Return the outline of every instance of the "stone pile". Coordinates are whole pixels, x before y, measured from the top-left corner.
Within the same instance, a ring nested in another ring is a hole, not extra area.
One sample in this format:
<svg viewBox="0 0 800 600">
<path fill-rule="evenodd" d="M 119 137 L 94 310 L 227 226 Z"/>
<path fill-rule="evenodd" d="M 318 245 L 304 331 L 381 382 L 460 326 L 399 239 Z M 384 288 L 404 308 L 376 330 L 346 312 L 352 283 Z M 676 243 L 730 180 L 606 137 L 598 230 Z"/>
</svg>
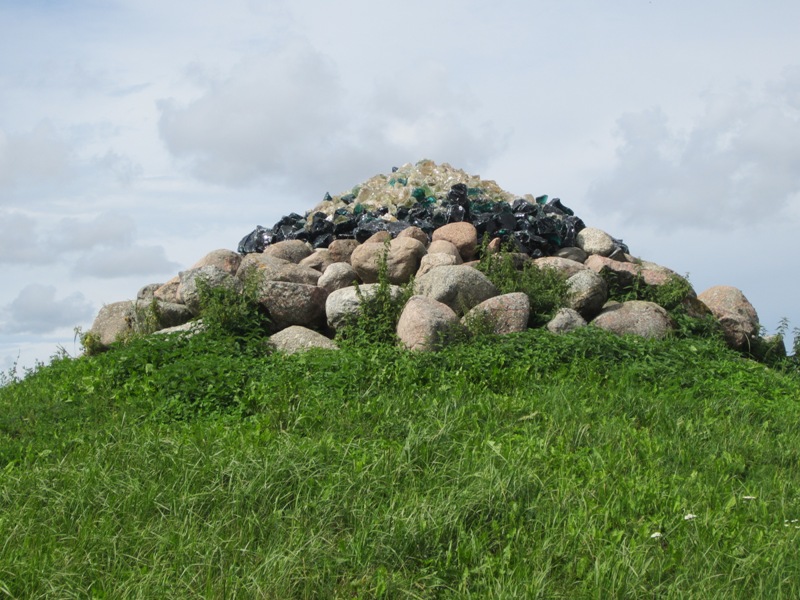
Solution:
<svg viewBox="0 0 800 600">
<path fill-rule="evenodd" d="M 643 301 L 609 302 L 608 277 L 624 284 L 637 280 L 647 286 L 661 286 L 680 276 L 665 267 L 632 257 L 622 243 L 599 229 L 587 227 L 562 205 L 546 212 L 540 199 L 512 197 L 494 184 L 445 166 L 424 161 L 395 170 L 392 176 L 377 176 L 348 194 L 327 198 L 304 217 L 290 220 L 269 230 L 259 228 L 243 240 L 238 252 L 223 249 L 213 251 L 166 283 L 144 286 L 135 299 L 103 306 L 89 331 L 97 348 L 104 348 L 138 330 L 169 332 L 198 328 L 201 316 L 198 281 L 241 291 L 244 280 L 255 279 L 258 301 L 270 317 L 270 340 L 279 351 L 292 352 L 312 347 L 335 348 L 334 335 L 379 285 L 379 270 L 384 264 L 393 295 L 401 296 L 401 286 L 413 280 L 413 294 L 404 306 L 396 329 L 399 342 L 411 350 L 432 350 L 447 343 L 447 334 L 477 318 L 494 333 L 507 334 L 526 330 L 530 321 L 531 301 L 525 293 L 502 294 L 475 265 L 482 234 L 492 239 L 485 252 L 498 252 L 503 241 L 517 245 L 512 257 L 519 267 L 529 262 L 542 269 L 554 269 L 566 280 L 570 293 L 568 303 L 545 327 L 556 334 L 591 325 L 617 333 L 663 338 L 676 327 L 665 308 Z M 756 311 L 739 289 L 718 285 L 698 295 L 691 291 L 683 301 L 689 314 L 716 316 L 731 348 L 745 349 L 760 332 Z M 455 187 L 476 197 L 489 212 L 474 210 L 476 205 L 452 198 Z M 410 218 L 424 192 L 430 204 Z M 357 206 L 370 218 L 365 221 L 353 217 Z M 517 220 L 498 227 L 508 213 Z M 347 224 L 335 234 L 336 221 Z"/>
</svg>

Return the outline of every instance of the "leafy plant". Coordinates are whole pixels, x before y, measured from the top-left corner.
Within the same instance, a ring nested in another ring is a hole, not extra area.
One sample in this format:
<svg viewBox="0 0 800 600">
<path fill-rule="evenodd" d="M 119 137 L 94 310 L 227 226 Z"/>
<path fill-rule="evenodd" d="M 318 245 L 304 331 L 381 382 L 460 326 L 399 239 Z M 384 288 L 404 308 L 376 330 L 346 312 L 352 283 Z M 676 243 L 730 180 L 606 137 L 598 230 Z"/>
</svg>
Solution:
<svg viewBox="0 0 800 600">
<path fill-rule="evenodd" d="M 483 250 L 477 268 L 487 276 L 502 294 L 517 292 L 524 292 L 530 300 L 531 312 L 529 324 L 532 328 L 546 324 L 560 308 L 566 305 L 569 293 L 569 287 L 563 275 L 555 269 L 538 267 L 534 262 L 529 260 L 519 261 L 515 253 L 503 251 L 493 255 Z"/>
<path fill-rule="evenodd" d="M 386 242 L 378 263 L 377 286 L 372 288 L 369 293 L 364 293 L 358 283 L 354 284 L 359 302 L 359 310 L 357 314 L 351 315 L 337 332 L 337 340 L 352 345 L 395 344 L 397 340 L 396 327 L 405 304 L 413 294 L 414 282 L 413 278 L 407 283 L 399 287 L 401 293 L 397 293 L 388 278 L 388 256 L 389 246 Z"/>
<path fill-rule="evenodd" d="M 259 287 L 259 278 L 257 272 L 251 271 L 244 277 L 241 290 L 228 285 L 213 286 L 203 279 L 198 280 L 198 288 L 203 326 L 209 331 L 232 336 L 236 338 L 262 338 L 267 335 L 269 324 L 269 316 L 258 301 Z"/>
</svg>

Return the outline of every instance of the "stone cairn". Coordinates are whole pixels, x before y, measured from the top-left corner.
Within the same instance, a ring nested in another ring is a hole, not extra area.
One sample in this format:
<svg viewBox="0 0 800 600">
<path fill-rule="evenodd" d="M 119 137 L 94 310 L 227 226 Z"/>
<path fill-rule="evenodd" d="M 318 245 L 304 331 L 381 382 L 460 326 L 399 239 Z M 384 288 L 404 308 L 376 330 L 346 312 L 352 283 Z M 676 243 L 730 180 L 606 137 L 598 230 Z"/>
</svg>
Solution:
<svg viewBox="0 0 800 600">
<path fill-rule="evenodd" d="M 664 337 L 676 327 L 664 307 L 645 301 L 609 302 L 607 279 L 659 287 L 680 276 L 666 267 L 633 257 L 621 241 L 585 224 L 557 199 L 513 196 L 492 182 L 426 159 L 374 177 L 340 196 L 325 195 L 324 201 L 303 216 L 290 213 L 271 228 L 258 227 L 241 241 L 237 251 L 216 249 L 169 281 L 142 287 L 136 299 L 109 304 L 101 308 L 89 332 L 97 349 L 103 349 L 137 331 L 174 332 L 203 327 L 197 281 L 241 290 L 246 277 L 257 278 L 257 299 L 270 317 L 270 341 L 278 351 L 294 352 L 314 347 L 335 349 L 335 331 L 359 312 L 360 301 L 375 292 L 382 263 L 394 294 L 413 278 L 413 294 L 404 306 L 396 329 L 400 343 L 412 350 L 433 350 L 445 342 L 444 333 L 477 316 L 493 333 L 506 334 L 526 330 L 530 315 L 530 300 L 525 293 L 502 294 L 475 265 L 480 242 L 488 240 L 485 252 L 496 253 L 512 245 L 517 265 L 530 261 L 537 267 L 555 269 L 566 279 L 570 293 L 568 302 L 545 327 L 553 333 L 565 333 L 590 324 L 618 334 Z M 760 330 L 757 312 L 740 290 L 729 286 L 715 286 L 698 295 L 690 290 L 683 304 L 692 316 L 713 315 L 719 322 L 727 342 L 734 349 L 747 349 Z"/>
</svg>

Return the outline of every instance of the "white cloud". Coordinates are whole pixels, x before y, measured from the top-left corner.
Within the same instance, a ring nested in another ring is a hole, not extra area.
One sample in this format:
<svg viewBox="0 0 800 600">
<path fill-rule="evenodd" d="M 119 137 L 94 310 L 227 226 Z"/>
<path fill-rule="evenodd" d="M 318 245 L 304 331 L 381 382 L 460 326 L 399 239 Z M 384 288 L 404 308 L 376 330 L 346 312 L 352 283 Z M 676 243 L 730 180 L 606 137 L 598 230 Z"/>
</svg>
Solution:
<svg viewBox="0 0 800 600">
<path fill-rule="evenodd" d="M 37 186 L 47 183 L 64 181 L 69 176 L 71 156 L 71 150 L 67 143 L 60 139 L 52 125 L 46 121 L 42 121 L 28 133 L 10 133 L 0 130 L 0 189 L 10 189 L 19 184 L 25 184 Z"/>
<path fill-rule="evenodd" d="M 62 218 L 51 236 L 53 247 L 62 252 L 79 251 L 89 250 L 98 246 L 109 247 L 130 247 L 134 241 L 135 223 L 131 218 L 119 214 L 105 213 L 87 221 L 75 218 Z"/>
<path fill-rule="evenodd" d="M 7 334 L 27 333 L 44 334 L 52 332 L 63 327 L 71 327 L 91 317 L 93 312 L 93 308 L 90 302 L 80 293 L 75 293 L 61 299 L 56 299 L 56 288 L 50 285 L 36 284 L 31 284 L 23 288 L 14 300 L 3 308 L 4 323 L 0 327 L 0 331 Z"/>
<path fill-rule="evenodd" d="M 706 97 L 706 111 L 685 132 L 671 128 L 667 114 L 658 108 L 624 115 L 617 121 L 620 144 L 617 149 L 617 164 L 608 176 L 596 182 L 590 192 L 592 202 L 607 211 L 620 213 L 630 222 L 640 222 L 672 227 L 690 227 L 706 229 L 737 227 L 771 219 L 786 218 L 797 204 L 800 190 L 800 75 L 792 70 L 780 83 L 768 86 L 769 93 L 757 93 L 744 85 L 731 94 Z"/>
<path fill-rule="evenodd" d="M 126 277 L 136 275 L 154 275 L 175 274 L 180 267 L 177 263 L 168 260 L 163 246 L 130 245 L 132 246 L 112 247 L 96 249 L 85 254 L 76 261 L 73 271 L 76 275 L 96 277 L 105 279 Z"/>
<path fill-rule="evenodd" d="M 35 265 L 52 263 L 56 261 L 56 256 L 47 246 L 46 240 L 38 230 L 35 219 L 17 212 L 0 211 L 0 264 L 27 265 Z"/>
<path fill-rule="evenodd" d="M 502 137 L 485 122 L 475 123 L 472 112 L 477 103 L 467 90 L 455 90 L 442 66 L 419 65 L 413 70 L 376 73 L 374 78 L 365 78 L 360 89 L 343 89 L 334 64 L 308 44 L 291 43 L 277 51 L 244 60 L 225 78 L 211 78 L 202 96 L 183 106 L 170 100 L 160 102 L 160 134 L 171 154 L 187 163 L 193 174 L 201 180 L 231 186 L 244 185 L 266 179 L 291 184 L 295 191 L 322 196 L 325 191 L 338 192 L 377 172 L 386 172 L 392 165 L 431 157 L 441 162 L 450 161 L 464 168 L 480 165 L 501 146 Z"/>
</svg>

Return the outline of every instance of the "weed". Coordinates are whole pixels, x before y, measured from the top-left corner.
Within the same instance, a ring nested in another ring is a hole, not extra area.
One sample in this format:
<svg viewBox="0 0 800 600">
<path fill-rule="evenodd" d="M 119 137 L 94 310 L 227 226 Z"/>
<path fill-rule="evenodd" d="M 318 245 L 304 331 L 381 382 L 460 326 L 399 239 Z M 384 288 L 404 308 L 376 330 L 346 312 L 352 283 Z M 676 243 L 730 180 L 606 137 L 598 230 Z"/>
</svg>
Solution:
<svg viewBox="0 0 800 600">
<path fill-rule="evenodd" d="M 387 242 L 378 263 L 377 286 L 372 288 L 369 294 L 365 294 L 356 282 L 355 287 L 359 303 L 359 313 L 350 316 L 337 332 L 337 340 L 346 344 L 353 345 L 396 344 L 396 327 L 405 304 L 413 294 L 414 282 L 413 278 L 407 283 L 400 287 L 400 293 L 396 292 L 388 277 L 388 256 L 389 246 Z"/>
<path fill-rule="evenodd" d="M 538 267 L 533 261 L 525 260 L 518 265 L 515 253 L 505 251 L 497 254 L 490 254 L 484 250 L 477 268 L 487 276 L 502 294 L 517 292 L 524 292 L 530 300 L 531 312 L 528 326 L 537 327 L 546 324 L 560 308 L 566 305 L 569 293 L 569 287 L 563 275 L 555 269 Z"/>
<path fill-rule="evenodd" d="M 199 280 L 198 285 L 201 313 L 204 328 L 215 334 L 228 335 L 241 339 L 246 338 L 261 338 L 267 335 L 269 324 L 268 314 L 258 302 L 259 280 L 257 273 L 252 270 L 243 280 L 241 289 L 231 286 L 213 286 L 204 280 Z"/>
</svg>

